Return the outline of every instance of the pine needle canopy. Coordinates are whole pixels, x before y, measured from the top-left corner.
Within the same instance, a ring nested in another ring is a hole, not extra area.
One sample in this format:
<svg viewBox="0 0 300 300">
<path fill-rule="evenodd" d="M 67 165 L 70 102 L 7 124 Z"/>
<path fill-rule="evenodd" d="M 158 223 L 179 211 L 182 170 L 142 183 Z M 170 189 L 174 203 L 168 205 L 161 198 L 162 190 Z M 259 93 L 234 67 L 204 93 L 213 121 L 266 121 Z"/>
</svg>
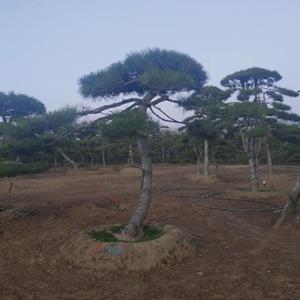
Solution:
<svg viewBox="0 0 300 300">
<path fill-rule="evenodd" d="M 112 138 L 123 138 L 125 137 L 134 138 L 142 134 L 156 134 L 159 130 L 159 124 L 153 121 L 147 114 L 146 118 L 145 115 L 137 109 L 132 109 L 134 110 L 120 112 L 115 113 L 114 118 L 109 123 L 102 125 L 102 132 L 105 137 Z"/>
<path fill-rule="evenodd" d="M 97 98 L 110 97 L 114 97 L 123 94 L 137 93 L 138 95 L 142 95 L 149 91 L 158 94 L 162 94 L 173 93 L 191 90 L 196 90 L 202 87 L 205 83 L 207 79 L 207 75 L 201 64 L 189 56 L 172 50 L 164 50 L 157 48 L 132 53 L 127 56 L 125 60 L 112 64 L 105 69 L 93 72 L 80 78 L 79 82 L 80 88 L 80 93 L 85 97 Z"/>
<path fill-rule="evenodd" d="M 231 90 L 223 90 L 217 87 L 213 86 L 205 86 L 200 90 L 195 92 L 189 97 L 179 102 L 179 105 L 183 107 L 184 109 L 189 110 L 197 110 L 197 108 L 212 106 L 216 106 L 225 101 L 229 98 L 231 94 Z"/>
<path fill-rule="evenodd" d="M 284 96 L 293 97 L 298 97 L 299 93 L 295 91 L 285 88 L 277 86 L 275 83 L 282 79 L 281 75 L 277 71 L 273 71 L 262 68 L 257 67 L 253 67 L 247 69 L 236 72 L 225 77 L 221 82 L 222 85 L 233 91 L 238 91 L 237 100 L 242 102 L 247 101 L 253 100 L 259 104 L 265 104 L 268 102 L 284 102 Z M 258 98 L 262 97 L 262 99 Z"/>
<path fill-rule="evenodd" d="M 7 94 L 0 92 L 0 115 L 5 118 L 17 118 L 21 117 L 41 114 L 45 113 L 46 109 L 44 104 L 38 100 L 33 97 L 28 96 L 23 94 L 16 94 L 13 92 Z"/>
<path fill-rule="evenodd" d="M 273 71 L 262 68 L 257 67 L 254 67 L 236 72 L 225 77 L 221 82 L 224 87 L 236 89 L 245 88 L 256 88 L 262 85 L 266 86 L 271 85 L 278 81 L 282 79 L 281 75 L 277 71 Z"/>
</svg>

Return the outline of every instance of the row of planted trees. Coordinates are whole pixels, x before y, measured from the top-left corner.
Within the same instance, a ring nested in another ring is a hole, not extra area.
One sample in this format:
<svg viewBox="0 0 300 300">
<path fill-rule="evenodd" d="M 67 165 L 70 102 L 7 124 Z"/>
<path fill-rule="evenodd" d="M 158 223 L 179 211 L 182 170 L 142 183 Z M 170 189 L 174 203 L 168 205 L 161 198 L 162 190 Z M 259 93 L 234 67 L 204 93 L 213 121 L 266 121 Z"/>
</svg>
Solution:
<svg viewBox="0 0 300 300">
<path fill-rule="evenodd" d="M 238 132 L 245 156 L 248 161 L 250 173 L 251 191 L 257 191 L 259 184 L 258 168 L 262 145 L 266 148 L 270 171 L 272 170 L 270 144 L 272 140 L 285 143 L 282 131 L 298 133 L 299 116 L 291 112 L 291 108 L 283 102 L 286 97 L 298 97 L 298 92 L 279 87 L 276 83 L 282 79 L 278 72 L 259 68 L 252 68 L 240 71 L 227 76 L 220 82 L 224 89 L 206 85 L 207 75 L 201 64 L 189 56 L 178 52 L 156 49 L 150 49 L 128 55 L 125 60 L 117 62 L 102 70 L 88 74 L 80 79 L 80 93 L 84 97 L 107 103 L 94 109 L 88 109 L 77 111 L 70 109 L 33 118 L 26 118 L 18 122 L 19 115 L 3 116 L 2 139 L 21 140 L 20 134 L 32 144 L 36 143 L 34 149 L 44 144 L 50 153 L 58 153 L 73 164 L 74 162 L 63 150 L 78 145 L 82 147 L 101 147 L 102 164 L 106 164 L 107 144 L 116 140 L 127 143 L 129 160 L 132 164 L 135 142 L 138 149 L 143 171 L 140 198 L 136 210 L 123 232 L 124 238 L 133 238 L 139 235 L 148 211 L 151 199 L 153 146 L 156 137 L 160 137 L 162 160 L 167 160 L 168 148 L 163 143 L 164 134 L 160 133 L 158 124 L 151 119 L 151 115 L 166 123 L 176 123 L 180 125 L 182 133 L 177 136 L 188 136 L 187 140 L 196 155 L 199 167 L 200 160 L 204 160 L 203 169 L 204 176 L 209 176 L 209 157 L 217 157 L 224 145 L 231 146 L 230 139 L 236 141 L 236 132 Z M 167 111 L 162 108 L 163 103 L 180 107 L 190 112 L 191 116 L 183 121 L 177 120 Z M 98 115 L 94 120 L 85 124 L 77 124 L 76 119 L 87 115 Z M 40 113 L 39 111 L 31 111 L 27 116 Z M 91 154 L 91 161 L 95 161 L 95 157 Z M 10 105 L 15 101 L 7 100 Z M 1 95 L 9 99 L 10 95 Z"/>
<path fill-rule="evenodd" d="M 60 128 L 51 133 L 36 128 L 30 118 L 17 122 L 12 128 L 7 128 L 1 131 L 6 134 L 6 140 L 0 147 L 0 153 L 1 161 L 13 161 L 17 159 L 22 163 L 37 162 L 45 163 L 51 167 L 59 167 L 70 163 L 60 154 L 59 149 L 79 166 L 124 164 L 135 165 L 140 161 L 136 142 L 134 138 L 111 137 L 110 133 L 103 134 L 100 129 L 95 128 L 88 132 L 78 133 L 55 144 L 55 139 L 60 137 L 59 132 L 64 133 L 67 127 L 75 129 L 79 127 L 77 123 Z M 171 130 L 157 127 L 149 138 L 152 159 L 154 163 L 188 163 L 195 164 L 196 172 L 204 176 L 205 166 L 209 172 L 210 165 L 243 164 L 247 163 L 247 156 L 242 147 L 240 137 L 236 128 L 232 128 L 225 134 L 206 141 L 209 146 L 208 157 L 209 163 L 208 167 L 204 151 L 205 140 L 202 135 L 195 136 L 187 132 Z M 280 126 L 275 133 L 276 134 L 269 143 L 273 159 L 276 164 L 298 164 L 300 160 L 299 154 L 300 150 L 300 130 L 294 126 Z M 267 164 L 267 147 L 263 143 L 260 158 L 262 164 Z M 68 114 L 66 108 L 58 112 L 46 114 L 42 118 L 58 115 Z M 190 130 L 195 130 L 200 128 L 191 126 Z"/>
<path fill-rule="evenodd" d="M 229 128 L 232 127 L 239 131 L 242 145 L 248 160 L 250 173 L 251 191 L 257 191 L 259 184 L 258 167 L 262 144 L 265 145 L 269 169 L 269 173 L 272 174 L 273 165 L 270 144 L 275 135 L 280 139 L 285 140 L 284 131 L 293 131 L 298 125 L 300 120 L 299 116 L 291 112 L 291 107 L 283 103 L 285 96 L 294 97 L 298 97 L 298 92 L 279 87 L 274 84 L 282 78 L 278 72 L 259 68 L 249 68 L 232 74 L 224 78 L 220 83 L 227 88 L 224 90 L 211 86 L 207 86 L 195 92 L 189 97 L 180 103 L 186 110 L 193 110 L 194 114 L 188 118 L 186 127 L 191 136 L 204 139 L 204 175 L 208 176 L 208 148 L 209 142 L 214 142 L 219 138 L 226 137 Z"/>
</svg>

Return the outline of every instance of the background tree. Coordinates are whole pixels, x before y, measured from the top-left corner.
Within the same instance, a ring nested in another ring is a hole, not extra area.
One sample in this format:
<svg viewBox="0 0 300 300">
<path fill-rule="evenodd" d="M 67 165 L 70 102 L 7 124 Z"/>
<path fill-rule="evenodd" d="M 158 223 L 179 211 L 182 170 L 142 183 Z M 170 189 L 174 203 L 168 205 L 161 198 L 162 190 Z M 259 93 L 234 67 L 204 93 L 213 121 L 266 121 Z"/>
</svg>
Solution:
<svg viewBox="0 0 300 300">
<path fill-rule="evenodd" d="M 274 134 L 276 134 L 278 139 L 284 140 L 285 136 L 278 133 L 283 130 L 288 131 L 288 127 L 292 126 L 300 122 L 300 116 L 292 112 L 290 106 L 279 102 L 273 102 L 272 109 L 271 113 L 269 114 L 269 118 L 265 119 L 268 127 L 267 133 L 265 137 L 265 143 L 269 175 L 272 175 L 273 171 L 273 165 L 272 152 L 271 145 L 274 144 Z M 296 97 L 297 93 L 293 94 L 292 91 L 291 96 Z"/>
<path fill-rule="evenodd" d="M 27 95 L 11 93 L 7 94 L 0 92 L 0 117 L 2 118 L 2 122 L 8 123 L 19 118 L 21 118 L 45 113 L 46 109 L 43 103 L 36 99 Z"/>
<path fill-rule="evenodd" d="M 43 103 L 32 97 L 27 96 L 22 94 L 16 94 L 12 92 L 7 94 L 0 92 L 0 120 L 3 122 L 0 122 L 0 145 L 5 142 L 5 135 L 3 135 L 3 130 L 5 129 L 5 125 L 17 120 L 18 119 L 31 116 L 45 113 L 46 109 Z"/>
<path fill-rule="evenodd" d="M 177 147 L 178 133 L 172 130 L 165 126 L 160 126 L 159 131 L 155 138 L 155 141 L 158 147 L 157 151 L 161 153 L 160 159 L 159 160 L 163 163 L 168 163 L 172 162 L 172 154 L 176 160 L 177 152 Z"/>
<path fill-rule="evenodd" d="M 0 154 L 2 149 L 9 148 L 9 160 L 14 160 L 18 157 L 21 162 L 30 162 L 42 160 L 48 163 L 50 159 L 55 159 L 57 153 L 64 148 L 73 148 L 71 147 L 67 147 L 71 140 L 65 139 L 59 143 L 59 147 L 56 143 L 56 141 L 62 133 L 76 125 L 75 124 L 77 114 L 76 109 L 67 107 L 63 109 L 42 115 L 35 116 L 19 119 L 15 122 L 11 122 L 1 127 L 1 131 L 6 137 L 6 142 L 0 146 Z"/>
<path fill-rule="evenodd" d="M 243 147 L 248 157 L 250 171 L 251 191 L 257 191 L 259 184 L 258 168 L 259 160 L 259 156 L 263 139 L 268 135 L 270 128 L 270 119 L 274 122 L 278 122 L 282 119 L 287 119 L 289 114 L 281 109 L 283 105 L 284 96 L 294 97 L 299 96 L 297 92 L 276 86 L 275 83 L 282 79 L 281 75 L 276 71 L 271 71 L 266 69 L 254 67 L 231 74 L 224 78 L 221 82 L 222 85 L 233 91 L 237 91 L 236 103 L 233 103 L 229 106 L 227 118 L 232 120 L 239 129 L 242 140 Z"/>
<path fill-rule="evenodd" d="M 126 57 L 124 61 L 115 63 L 103 70 L 84 76 L 80 79 L 80 88 L 81 94 L 85 97 L 90 97 L 97 100 L 101 100 L 109 98 L 115 101 L 111 104 L 102 106 L 93 110 L 87 110 L 82 114 L 90 114 L 101 113 L 110 109 L 127 105 L 123 110 L 131 110 L 135 108 L 134 112 L 140 120 L 142 128 L 136 132 L 138 148 L 141 156 L 143 173 L 142 180 L 140 200 L 136 209 L 131 219 L 123 231 L 124 238 L 128 238 L 137 237 L 142 231 L 142 226 L 147 214 L 151 200 L 152 178 L 152 165 L 147 134 L 143 131 L 147 118 L 147 111 L 149 110 L 160 119 L 170 122 L 176 121 L 158 106 L 161 102 L 168 102 L 177 103 L 177 100 L 170 98 L 176 93 L 189 91 L 199 89 L 205 82 L 207 77 L 201 65 L 189 56 L 177 52 L 158 49 L 150 49 L 144 51 L 132 53 Z M 108 115 L 95 120 L 104 122 L 112 117 Z M 124 100 L 118 100 L 117 97 L 124 97 Z"/>
<path fill-rule="evenodd" d="M 185 110 L 194 112 L 193 116 L 186 119 L 187 125 L 187 131 L 199 144 L 199 140 L 204 140 L 204 150 L 202 151 L 197 147 L 195 145 L 197 156 L 197 172 L 199 172 L 199 161 L 201 153 L 204 153 L 203 175 L 208 177 L 209 173 L 209 143 L 217 139 L 218 135 L 221 135 L 222 125 L 222 117 L 226 100 L 230 97 L 230 91 L 224 91 L 217 87 L 213 86 L 207 86 L 195 92 L 189 97 L 180 102 L 180 104 Z"/>
</svg>

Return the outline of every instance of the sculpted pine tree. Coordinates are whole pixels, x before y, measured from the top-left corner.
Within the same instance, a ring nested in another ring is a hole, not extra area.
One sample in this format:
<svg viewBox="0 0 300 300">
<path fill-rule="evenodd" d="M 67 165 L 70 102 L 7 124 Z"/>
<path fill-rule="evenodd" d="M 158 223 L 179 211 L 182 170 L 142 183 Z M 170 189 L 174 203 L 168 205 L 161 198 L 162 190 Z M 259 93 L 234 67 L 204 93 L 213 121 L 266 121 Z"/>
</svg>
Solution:
<svg viewBox="0 0 300 300">
<path fill-rule="evenodd" d="M 222 123 L 223 116 L 222 116 L 225 104 L 223 103 L 230 97 L 230 91 L 224 91 L 217 87 L 213 86 L 207 86 L 195 92 L 189 97 L 180 102 L 180 104 L 185 110 L 194 112 L 194 115 L 186 119 L 187 125 L 187 131 L 195 140 L 203 140 L 204 146 L 204 152 L 198 149 L 194 149 L 197 154 L 197 172 L 199 172 L 199 166 L 200 152 L 204 153 L 203 173 L 204 177 L 209 175 L 209 143 L 215 140 L 221 132 Z"/>
<path fill-rule="evenodd" d="M 285 111 L 283 102 L 284 96 L 297 97 L 298 93 L 294 91 L 279 87 L 275 84 L 283 77 L 276 71 L 271 71 L 266 69 L 254 67 L 231 74 L 224 78 L 221 82 L 222 85 L 237 93 L 237 102 L 233 103 L 229 106 L 227 118 L 231 119 L 239 129 L 242 140 L 243 147 L 248 157 L 250 173 L 251 191 L 257 191 L 259 186 L 259 179 L 258 172 L 259 158 L 262 142 L 268 134 L 272 123 L 276 123 L 283 120 L 293 119 L 293 115 Z"/>
<path fill-rule="evenodd" d="M 85 97 L 90 97 L 96 100 L 102 101 L 109 98 L 114 102 L 111 104 L 107 104 L 93 110 L 87 110 L 82 114 L 94 114 L 101 113 L 110 109 L 118 107 L 127 107 L 120 111 L 133 111 L 135 115 L 141 117 L 141 128 L 135 130 L 143 171 L 140 198 L 136 209 L 129 222 L 123 232 L 124 238 L 134 238 L 141 234 L 143 223 L 147 215 L 151 199 L 152 181 L 152 164 L 149 150 L 148 137 L 147 132 L 144 131 L 147 118 L 148 111 L 151 111 L 156 117 L 167 122 L 177 122 L 157 105 L 161 103 L 166 102 L 178 103 L 172 96 L 177 93 L 195 90 L 201 88 L 206 81 L 207 77 L 201 65 L 189 56 L 177 52 L 157 49 L 151 49 L 145 51 L 133 53 L 127 56 L 125 60 L 111 65 L 107 68 L 103 70 L 91 73 L 85 76 L 80 79 L 80 88 L 81 94 Z M 111 114 L 98 118 L 95 122 L 104 122 L 112 118 Z"/>
</svg>

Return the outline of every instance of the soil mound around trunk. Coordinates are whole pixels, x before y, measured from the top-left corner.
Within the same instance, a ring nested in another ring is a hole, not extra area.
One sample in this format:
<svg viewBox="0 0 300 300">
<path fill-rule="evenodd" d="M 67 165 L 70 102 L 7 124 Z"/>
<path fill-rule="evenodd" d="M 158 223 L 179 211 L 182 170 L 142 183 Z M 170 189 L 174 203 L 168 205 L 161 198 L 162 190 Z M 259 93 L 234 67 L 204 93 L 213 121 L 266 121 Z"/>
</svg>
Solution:
<svg viewBox="0 0 300 300">
<path fill-rule="evenodd" d="M 126 270 L 147 270 L 156 267 L 174 260 L 180 261 L 184 258 L 194 254 L 196 249 L 192 239 L 177 228 L 170 225 L 166 225 L 161 228 L 161 235 L 155 239 L 144 241 L 130 242 L 124 241 L 110 242 L 98 241 L 91 238 L 90 232 L 81 232 L 63 245 L 60 250 L 63 255 L 69 262 L 90 270 L 103 272 L 103 271 Z M 106 230 L 110 227 L 101 227 L 93 230 Z"/>
<path fill-rule="evenodd" d="M 216 175 L 212 175 L 206 176 L 199 174 L 188 174 L 183 177 L 189 182 L 194 183 L 214 183 L 219 181 L 219 177 Z"/>
<path fill-rule="evenodd" d="M 131 167 L 133 168 L 127 167 L 120 170 L 119 174 L 123 176 L 141 176 L 142 172 L 143 171 L 139 168 Z"/>
<path fill-rule="evenodd" d="M 279 185 L 278 184 L 289 181 L 289 176 L 286 174 L 275 174 L 271 175 L 268 175 L 264 177 L 261 178 L 261 182 L 264 181 L 265 181 L 266 187 L 270 187 L 277 188 L 275 187 Z"/>
</svg>

